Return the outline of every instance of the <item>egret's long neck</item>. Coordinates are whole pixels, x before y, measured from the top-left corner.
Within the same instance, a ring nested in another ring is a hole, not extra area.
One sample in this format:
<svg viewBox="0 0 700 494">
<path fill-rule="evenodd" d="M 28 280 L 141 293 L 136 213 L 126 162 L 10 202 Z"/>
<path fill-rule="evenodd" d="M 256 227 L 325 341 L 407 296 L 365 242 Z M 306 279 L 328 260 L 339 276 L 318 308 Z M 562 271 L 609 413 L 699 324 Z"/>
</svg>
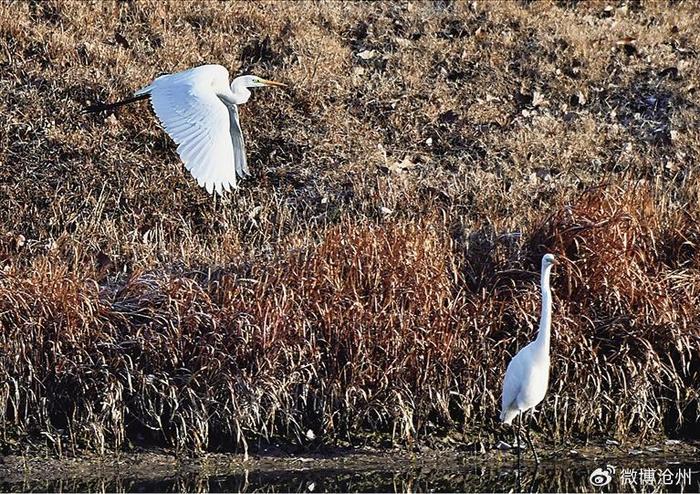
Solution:
<svg viewBox="0 0 700 494">
<path fill-rule="evenodd" d="M 547 352 L 549 351 L 552 307 L 550 283 L 550 279 L 551 265 L 546 267 L 542 266 L 541 277 L 542 305 L 540 322 L 538 334 L 536 339 L 536 343 L 539 347 Z"/>
<path fill-rule="evenodd" d="M 231 84 L 231 90 L 233 95 L 233 99 L 234 103 L 239 105 L 247 102 L 250 98 L 251 94 L 247 87 L 246 88 L 244 77 L 237 77 Z"/>
</svg>

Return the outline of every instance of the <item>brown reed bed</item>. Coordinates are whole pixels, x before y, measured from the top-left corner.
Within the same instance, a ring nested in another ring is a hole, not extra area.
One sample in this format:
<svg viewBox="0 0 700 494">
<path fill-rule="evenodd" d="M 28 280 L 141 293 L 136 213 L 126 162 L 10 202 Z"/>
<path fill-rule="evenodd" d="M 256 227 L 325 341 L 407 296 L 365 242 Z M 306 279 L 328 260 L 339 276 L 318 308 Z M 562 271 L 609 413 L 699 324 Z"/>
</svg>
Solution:
<svg viewBox="0 0 700 494">
<path fill-rule="evenodd" d="M 7 377 L 0 399 L 5 410 L 4 433 L 44 434 L 59 450 L 84 446 L 105 450 L 145 435 L 179 449 L 194 450 L 282 438 L 308 446 L 308 429 L 325 442 L 363 437 L 369 431 L 385 433 L 401 444 L 432 434 L 460 428 L 471 437 L 491 437 L 496 428 L 500 380 L 508 357 L 532 336 L 539 304 L 533 270 L 542 251 L 556 251 L 568 260 L 555 276 L 555 316 L 552 385 L 537 425 L 547 437 L 558 439 L 584 434 L 637 435 L 673 434 L 698 419 L 698 304 L 698 266 L 667 253 L 683 251 L 700 239 L 700 229 L 683 211 L 666 209 L 662 199 L 645 187 L 629 192 L 605 189 L 590 191 L 534 229 L 527 242 L 482 239 L 490 248 L 473 249 L 455 241 L 444 216 L 434 215 L 415 222 L 397 221 L 359 224 L 346 218 L 327 231 L 316 246 L 251 266 L 230 265 L 213 272 L 137 272 L 105 287 L 55 269 L 26 276 L 4 275 L 0 281 L 3 331 L 3 373 Z"/>
<path fill-rule="evenodd" d="M 247 448 L 275 441 L 306 447 L 361 441 L 403 445 L 445 435 L 489 442 L 504 432 L 497 423 L 501 377 L 509 357 L 534 336 L 540 306 L 536 269 L 543 252 L 555 252 L 565 260 L 554 276 L 555 309 L 551 387 L 535 425 L 541 440 L 561 441 L 572 437 L 690 435 L 700 415 L 700 313 L 698 145 L 698 14 L 692 6 L 533 5 L 449 2 L 404 4 L 276 3 L 206 4 L 195 12 L 185 4 L 15 3 L 0 5 L 0 111 L 4 120 L 0 133 L 0 442 L 5 453 L 40 444 L 61 453 L 160 444 L 182 451 Z M 78 117 L 85 102 L 122 97 L 163 71 L 177 70 L 206 61 L 283 80 L 291 86 L 288 92 L 258 92 L 242 112 L 254 177 L 235 195 L 213 202 L 190 178 L 144 105 L 106 116 Z"/>
</svg>

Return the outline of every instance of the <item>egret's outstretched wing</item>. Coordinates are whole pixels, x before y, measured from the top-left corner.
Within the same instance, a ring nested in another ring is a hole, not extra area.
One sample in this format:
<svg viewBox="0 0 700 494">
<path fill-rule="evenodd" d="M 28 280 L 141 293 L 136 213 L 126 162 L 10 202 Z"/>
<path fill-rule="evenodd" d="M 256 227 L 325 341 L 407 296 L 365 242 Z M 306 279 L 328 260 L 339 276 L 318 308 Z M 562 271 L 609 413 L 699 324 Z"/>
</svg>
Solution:
<svg viewBox="0 0 700 494">
<path fill-rule="evenodd" d="M 229 110 L 230 120 L 230 134 L 234 152 L 235 168 L 238 175 L 242 178 L 250 176 L 250 174 L 247 163 L 244 140 L 240 124 L 238 105 L 222 100 Z"/>
<path fill-rule="evenodd" d="M 195 68 L 181 73 L 160 77 L 148 88 L 155 113 L 166 131 L 178 145 L 177 151 L 185 165 L 201 186 L 211 193 L 215 190 L 220 194 L 225 190 L 229 191 L 231 187 L 236 187 L 236 172 L 234 148 L 230 133 L 231 123 L 230 111 L 217 95 L 217 88 L 226 88 L 228 84 L 228 72 L 223 66 L 209 65 Z"/>
</svg>

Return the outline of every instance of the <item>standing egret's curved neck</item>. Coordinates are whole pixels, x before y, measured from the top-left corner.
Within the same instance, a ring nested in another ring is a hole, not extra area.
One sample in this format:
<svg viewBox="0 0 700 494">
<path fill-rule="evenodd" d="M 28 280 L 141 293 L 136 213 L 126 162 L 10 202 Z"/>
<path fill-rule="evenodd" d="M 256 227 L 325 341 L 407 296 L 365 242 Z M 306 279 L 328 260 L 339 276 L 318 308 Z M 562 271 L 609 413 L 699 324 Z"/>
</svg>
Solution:
<svg viewBox="0 0 700 494">
<path fill-rule="evenodd" d="M 250 99 L 251 93 L 246 86 L 247 79 L 244 75 L 233 80 L 231 84 L 231 89 L 233 96 L 234 103 L 239 105 L 245 103 Z"/>
<path fill-rule="evenodd" d="M 550 344 L 550 335 L 552 308 L 550 281 L 550 275 L 552 266 L 550 265 L 542 267 L 541 274 L 541 282 L 542 304 L 540 323 L 537 337 L 535 341 L 538 346 L 548 352 Z"/>
</svg>

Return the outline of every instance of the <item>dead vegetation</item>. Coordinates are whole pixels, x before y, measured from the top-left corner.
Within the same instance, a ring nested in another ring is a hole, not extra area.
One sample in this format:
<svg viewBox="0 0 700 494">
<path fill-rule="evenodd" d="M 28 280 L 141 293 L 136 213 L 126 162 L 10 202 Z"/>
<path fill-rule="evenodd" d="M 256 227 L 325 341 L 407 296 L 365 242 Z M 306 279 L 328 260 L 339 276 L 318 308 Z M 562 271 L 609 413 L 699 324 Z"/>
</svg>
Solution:
<svg viewBox="0 0 700 494">
<path fill-rule="evenodd" d="M 698 118 L 698 13 L 693 5 L 462 3 L 211 3 L 195 9 L 184 3 L 7 2 L 0 5 L 0 202 L 0 324 L 0 432 L 6 452 L 42 442 L 61 452 L 158 443 L 190 452 L 279 440 L 306 446 L 364 440 L 375 432 L 400 444 L 447 434 L 469 440 L 496 435 L 500 378 L 508 358 L 533 336 L 540 304 L 534 270 L 546 250 L 568 259 L 554 277 L 555 305 L 552 382 L 537 425 L 545 439 L 603 435 L 689 435 L 699 415 L 700 325 Z M 189 177 L 145 104 L 109 116 L 81 117 L 78 112 L 87 101 L 120 99 L 158 74 L 214 61 L 236 72 L 253 72 L 289 83 L 289 92 L 259 90 L 242 112 L 254 177 L 234 196 L 215 202 Z"/>
</svg>

